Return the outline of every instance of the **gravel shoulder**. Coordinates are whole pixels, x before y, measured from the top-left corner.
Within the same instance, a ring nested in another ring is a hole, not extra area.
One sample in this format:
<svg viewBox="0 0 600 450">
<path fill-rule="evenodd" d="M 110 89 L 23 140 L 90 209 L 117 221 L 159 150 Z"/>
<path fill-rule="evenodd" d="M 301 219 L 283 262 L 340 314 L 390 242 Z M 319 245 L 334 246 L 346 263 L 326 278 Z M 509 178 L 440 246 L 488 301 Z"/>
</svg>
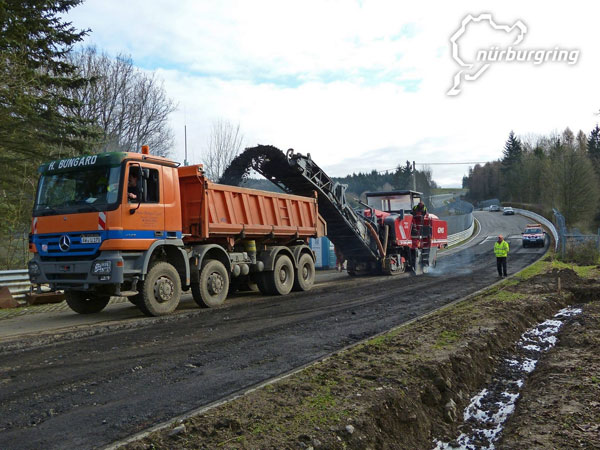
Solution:
<svg viewBox="0 0 600 450">
<path fill-rule="evenodd" d="M 559 334 L 559 344 L 540 361 L 539 369 L 527 380 L 516 412 L 508 424 L 499 448 L 597 448 L 600 418 L 598 404 L 599 334 L 598 330 L 600 285 L 596 281 L 600 274 L 597 267 L 570 269 L 545 260 L 479 294 L 336 354 L 299 372 L 183 421 L 176 421 L 164 429 L 127 445 L 127 449 L 172 448 L 347 448 L 398 449 L 433 448 L 437 439 L 452 443 L 461 431 L 462 412 L 472 396 L 493 381 L 494 370 L 503 357 L 512 351 L 521 334 L 530 327 L 553 316 L 558 310 L 568 305 L 582 305 L 583 313 Z M 558 292 L 559 277 L 562 289 Z"/>
</svg>

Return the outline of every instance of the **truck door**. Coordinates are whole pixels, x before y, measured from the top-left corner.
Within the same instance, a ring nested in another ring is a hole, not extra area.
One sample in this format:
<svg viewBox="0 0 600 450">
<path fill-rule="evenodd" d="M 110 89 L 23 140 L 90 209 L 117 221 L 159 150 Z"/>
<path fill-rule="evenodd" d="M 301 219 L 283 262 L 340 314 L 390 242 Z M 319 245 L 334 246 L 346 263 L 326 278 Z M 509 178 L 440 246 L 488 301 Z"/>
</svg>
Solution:
<svg viewBox="0 0 600 450">
<path fill-rule="evenodd" d="M 162 166 L 142 162 L 132 161 L 128 163 L 125 176 L 126 184 L 123 190 L 122 211 L 123 237 L 134 242 L 139 242 L 135 249 L 147 249 L 155 239 L 164 239 L 165 223 L 163 197 L 164 199 L 163 185 Z"/>
</svg>

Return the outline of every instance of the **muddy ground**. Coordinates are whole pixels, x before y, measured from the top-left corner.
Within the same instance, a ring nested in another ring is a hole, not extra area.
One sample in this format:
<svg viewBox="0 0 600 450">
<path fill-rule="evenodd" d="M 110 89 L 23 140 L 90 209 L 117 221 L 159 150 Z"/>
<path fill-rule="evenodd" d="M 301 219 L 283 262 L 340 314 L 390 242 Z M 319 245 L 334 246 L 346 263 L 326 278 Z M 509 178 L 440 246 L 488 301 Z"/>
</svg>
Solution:
<svg viewBox="0 0 600 450">
<path fill-rule="evenodd" d="M 515 344 L 525 330 L 550 317 L 566 305 L 581 304 L 584 312 L 563 327 L 557 346 L 544 355 L 537 369 L 525 382 L 521 398 L 496 448 L 598 448 L 600 416 L 600 331 L 599 275 L 599 268 L 572 269 L 544 260 L 481 294 L 351 348 L 293 375 L 187 420 L 176 422 L 163 430 L 128 445 L 128 449 L 169 448 L 312 448 L 409 449 L 434 448 L 436 439 L 452 443 L 462 429 L 462 412 L 472 396 L 491 382 L 495 369 L 503 358 L 515 349 Z"/>
<path fill-rule="evenodd" d="M 349 278 L 315 286 L 313 290 L 284 297 L 267 297 L 249 293 L 229 299 L 221 309 L 187 309 L 178 314 L 156 318 L 141 317 L 89 326 L 9 337 L 0 341 L 0 448 L 19 449 L 41 448 L 62 450 L 101 447 L 198 408 L 227 398 L 340 350 L 426 314 L 489 285 L 497 280 L 492 250 L 493 237 L 481 235 L 469 247 L 451 250 L 440 260 L 434 273 L 423 276 L 402 275 Z M 493 234 L 495 225 L 508 235 L 521 229 L 526 219 L 482 213 L 481 225 Z M 513 273 L 537 260 L 545 249 L 523 249 L 515 237 L 508 270 Z"/>
</svg>

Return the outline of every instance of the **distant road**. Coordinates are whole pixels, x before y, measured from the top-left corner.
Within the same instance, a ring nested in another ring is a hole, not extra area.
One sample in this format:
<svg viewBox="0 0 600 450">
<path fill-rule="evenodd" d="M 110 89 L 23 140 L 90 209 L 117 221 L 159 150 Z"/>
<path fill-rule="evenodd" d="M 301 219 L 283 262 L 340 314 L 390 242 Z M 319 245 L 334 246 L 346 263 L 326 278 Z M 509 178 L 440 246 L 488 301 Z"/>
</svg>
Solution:
<svg viewBox="0 0 600 450">
<path fill-rule="evenodd" d="M 452 193 L 448 194 L 441 194 L 430 196 L 432 207 L 437 208 L 443 206 L 445 201 L 448 201 L 458 196 L 459 195 L 455 193 Z"/>
</svg>

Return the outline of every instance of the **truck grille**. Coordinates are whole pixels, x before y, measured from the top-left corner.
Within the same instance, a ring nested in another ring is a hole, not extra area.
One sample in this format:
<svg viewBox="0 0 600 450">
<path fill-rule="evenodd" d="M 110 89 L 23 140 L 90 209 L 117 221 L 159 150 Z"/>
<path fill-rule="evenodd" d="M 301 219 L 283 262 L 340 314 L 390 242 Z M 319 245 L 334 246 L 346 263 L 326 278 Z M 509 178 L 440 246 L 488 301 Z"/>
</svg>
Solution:
<svg viewBox="0 0 600 450">
<path fill-rule="evenodd" d="M 58 260 L 65 258 L 73 259 L 82 256 L 90 258 L 96 255 L 99 250 L 101 243 L 87 244 L 81 244 L 81 236 L 91 234 L 100 235 L 102 241 L 106 238 L 105 231 L 86 231 L 84 232 L 52 234 L 34 235 L 33 238 L 34 242 L 41 258 L 45 260 L 51 260 L 55 258 Z M 67 251 L 62 251 L 59 245 L 60 239 L 64 236 L 68 236 L 71 245 Z"/>
</svg>

